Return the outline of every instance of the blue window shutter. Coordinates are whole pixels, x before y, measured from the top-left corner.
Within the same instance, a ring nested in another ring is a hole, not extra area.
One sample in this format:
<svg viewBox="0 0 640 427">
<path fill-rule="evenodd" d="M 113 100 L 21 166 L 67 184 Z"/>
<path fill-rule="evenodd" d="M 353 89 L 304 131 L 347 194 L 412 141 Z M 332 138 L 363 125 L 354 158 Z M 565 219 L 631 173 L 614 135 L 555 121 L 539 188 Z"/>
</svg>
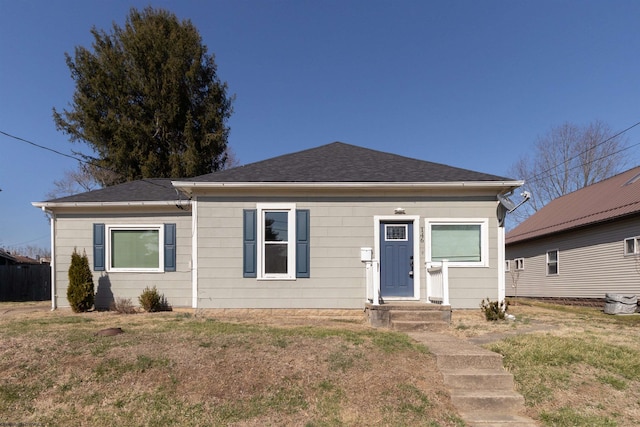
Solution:
<svg viewBox="0 0 640 427">
<path fill-rule="evenodd" d="M 176 223 L 169 223 L 164 225 L 164 271 L 176 271 Z"/>
<path fill-rule="evenodd" d="M 310 278 L 310 235 L 309 210 L 296 210 L 296 277 L 301 278 Z"/>
<path fill-rule="evenodd" d="M 94 245 L 93 252 L 94 267 L 94 271 L 105 271 L 105 224 L 99 223 L 93 223 L 93 241 Z"/>
<path fill-rule="evenodd" d="M 243 277 L 249 278 L 253 278 L 257 277 L 257 210 L 243 210 Z"/>
</svg>

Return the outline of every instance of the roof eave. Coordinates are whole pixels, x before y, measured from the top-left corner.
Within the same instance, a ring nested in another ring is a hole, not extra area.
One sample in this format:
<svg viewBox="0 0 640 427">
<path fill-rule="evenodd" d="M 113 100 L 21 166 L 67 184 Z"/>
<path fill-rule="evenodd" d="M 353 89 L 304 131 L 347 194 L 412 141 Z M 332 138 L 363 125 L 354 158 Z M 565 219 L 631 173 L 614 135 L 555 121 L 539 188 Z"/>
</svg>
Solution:
<svg viewBox="0 0 640 427">
<path fill-rule="evenodd" d="M 287 188 L 292 189 L 317 188 L 340 189 L 360 189 L 364 188 L 379 189 L 409 188 L 418 189 L 477 188 L 514 189 L 523 185 L 525 181 L 508 181 L 466 181 L 444 182 L 205 182 L 183 181 L 172 181 L 172 184 L 176 187 L 183 190 L 232 188 L 253 189 L 280 189 Z"/>
<path fill-rule="evenodd" d="M 191 201 L 182 199 L 183 200 L 165 201 L 129 201 L 107 202 L 32 202 L 33 206 L 43 209 L 58 208 L 81 207 L 158 207 L 182 205 L 190 205 Z"/>
</svg>

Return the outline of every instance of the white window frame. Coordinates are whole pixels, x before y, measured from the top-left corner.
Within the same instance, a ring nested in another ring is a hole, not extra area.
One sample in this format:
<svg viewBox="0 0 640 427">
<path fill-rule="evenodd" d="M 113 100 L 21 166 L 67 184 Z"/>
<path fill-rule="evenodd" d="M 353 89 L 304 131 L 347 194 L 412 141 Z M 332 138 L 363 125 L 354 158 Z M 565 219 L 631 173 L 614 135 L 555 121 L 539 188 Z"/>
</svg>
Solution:
<svg viewBox="0 0 640 427">
<path fill-rule="evenodd" d="M 449 267 L 489 267 L 489 234 L 488 230 L 489 226 L 488 218 L 430 218 L 425 219 L 426 239 L 426 262 L 432 262 L 431 238 L 433 225 L 480 225 L 480 237 L 481 251 L 480 255 L 481 259 L 479 262 L 471 261 L 449 261 Z"/>
<path fill-rule="evenodd" d="M 257 211 L 257 240 L 258 248 L 257 252 L 258 280 L 296 280 L 296 204 L 294 203 L 262 203 L 256 205 Z M 264 261 L 265 257 L 264 251 L 265 249 L 264 232 L 264 212 L 287 212 L 288 229 L 287 252 L 287 273 L 282 274 L 276 273 L 266 274 L 265 269 Z"/>
<path fill-rule="evenodd" d="M 559 257 L 559 250 L 557 249 L 554 249 L 546 251 L 546 275 L 549 276 L 556 276 L 560 274 L 560 270 L 559 266 L 560 262 Z M 550 273 L 549 270 L 550 262 L 549 258 L 549 254 L 553 252 L 557 253 L 556 254 L 556 258 L 555 262 L 556 266 L 556 273 Z"/>
<path fill-rule="evenodd" d="M 409 240 L 408 233 L 408 226 L 407 224 L 403 224 L 385 223 L 384 231 L 385 235 L 384 237 L 386 242 L 387 241 L 407 241 Z M 404 229 L 404 233 L 405 237 L 402 239 L 388 239 L 387 236 L 388 236 L 387 229 L 390 227 L 403 227 Z"/>
<path fill-rule="evenodd" d="M 505 260 L 505 272 L 510 272 L 511 270 L 511 260 Z"/>
<path fill-rule="evenodd" d="M 164 224 L 105 224 L 105 240 L 106 272 L 164 272 Z M 158 268 L 121 268 L 113 267 L 112 262 L 112 231 L 121 231 L 119 230 L 134 231 L 158 231 Z"/>
<path fill-rule="evenodd" d="M 636 237 L 627 238 L 623 240 L 624 248 L 624 256 L 636 256 L 640 255 L 640 236 L 636 236 Z M 628 242 L 633 240 L 634 248 L 633 252 L 629 252 L 628 249 Z"/>
<path fill-rule="evenodd" d="M 518 258 L 514 259 L 514 270 L 517 271 L 522 271 L 525 269 L 524 264 L 524 258 Z"/>
</svg>

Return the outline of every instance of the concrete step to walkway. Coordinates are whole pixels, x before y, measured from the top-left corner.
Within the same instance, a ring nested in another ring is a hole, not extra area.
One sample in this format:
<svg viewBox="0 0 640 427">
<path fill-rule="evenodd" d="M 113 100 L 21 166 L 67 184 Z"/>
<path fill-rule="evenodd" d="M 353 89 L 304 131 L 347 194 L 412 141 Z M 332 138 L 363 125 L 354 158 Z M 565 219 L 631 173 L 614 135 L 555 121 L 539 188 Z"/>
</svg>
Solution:
<svg viewBox="0 0 640 427">
<path fill-rule="evenodd" d="M 467 368 L 465 369 L 442 369 L 441 372 L 443 376 L 445 385 L 452 389 L 473 389 L 496 390 L 514 390 L 514 385 L 513 376 L 502 369 L 498 370 L 494 369 L 479 369 Z"/>
<path fill-rule="evenodd" d="M 462 417 L 470 426 L 487 427 L 529 427 L 537 425 L 534 420 L 523 416 L 524 408 L 524 398 L 515 391 L 513 376 L 504 370 L 501 355 L 476 346 L 464 340 L 458 339 L 445 333 L 417 332 L 408 332 L 410 336 L 425 345 L 436 357 L 438 368 L 449 391 L 452 403 L 460 413 Z"/>
<path fill-rule="evenodd" d="M 538 424 L 531 419 L 527 417 L 516 415 L 511 415 L 491 414 L 484 412 L 477 412 L 473 413 L 461 413 L 461 416 L 469 427 L 538 427 Z"/>
<path fill-rule="evenodd" d="M 390 322 L 390 328 L 393 330 L 405 332 L 416 331 L 429 331 L 436 332 L 445 330 L 449 325 L 445 322 L 436 320 L 434 321 L 412 320 L 398 320 L 392 319 Z"/>
<path fill-rule="evenodd" d="M 383 327 L 405 332 L 414 331 L 442 331 L 450 325 L 451 317 L 451 307 L 434 304 L 429 304 L 421 302 L 390 302 L 378 305 L 366 304 L 365 309 L 369 322 L 374 327 Z"/>
<path fill-rule="evenodd" d="M 518 412 L 523 410 L 524 406 L 524 397 L 513 390 L 502 390 L 470 389 L 466 390 L 458 389 L 451 389 L 450 394 L 452 402 L 459 411 L 468 413 L 470 412 L 505 413 L 509 414 Z"/>
</svg>

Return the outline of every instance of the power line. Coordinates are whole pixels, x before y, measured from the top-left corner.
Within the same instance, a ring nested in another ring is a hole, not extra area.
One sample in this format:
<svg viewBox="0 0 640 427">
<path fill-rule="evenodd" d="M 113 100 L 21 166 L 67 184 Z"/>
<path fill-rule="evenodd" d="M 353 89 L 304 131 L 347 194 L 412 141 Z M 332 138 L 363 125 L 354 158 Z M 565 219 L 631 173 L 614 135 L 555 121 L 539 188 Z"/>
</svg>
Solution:
<svg viewBox="0 0 640 427">
<path fill-rule="evenodd" d="M 0 133 L 8 137 L 24 142 L 41 149 L 47 150 L 54 153 L 77 161 L 83 163 L 88 163 L 84 160 L 76 157 L 69 154 L 63 153 L 54 149 L 41 145 L 25 139 L 8 133 L 1 130 L 0 129 Z"/>
<path fill-rule="evenodd" d="M 547 176 L 548 173 L 557 168 L 562 164 L 566 164 L 579 157 L 583 154 L 612 140 L 634 128 L 640 125 L 640 121 L 604 140 L 572 157 L 552 166 L 544 171 L 540 172 L 532 177 L 524 180 L 528 183 L 537 181 Z M 588 164 L 598 161 L 634 147 L 640 144 L 639 142 L 630 146 L 624 148 L 613 153 L 609 153 L 606 155 L 596 159 L 594 159 L 587 163 L 577 165 L 569 169 L 569 171 Z"/>
<path fill-rule="evenodd" d="M 0 130 L 0 134 L 1 134 L 19 141 L 27 143 L 38 148 L 46 150 L 65 157 L 70 158 L 77 161 L 82 164 L 88 165 L 99 168 L 112 173 L 119 174 L 111 169 L 100 165 L 96 163 L 85 159 L 79 158 L 69 154 L 64 153 L 48 147 L 38 144 L 28 140 L 8 133 Z M 148 179 L 141 178 L 150 184 L 161 187 L 163 186 L 152 181 Z"/>
</svg>

